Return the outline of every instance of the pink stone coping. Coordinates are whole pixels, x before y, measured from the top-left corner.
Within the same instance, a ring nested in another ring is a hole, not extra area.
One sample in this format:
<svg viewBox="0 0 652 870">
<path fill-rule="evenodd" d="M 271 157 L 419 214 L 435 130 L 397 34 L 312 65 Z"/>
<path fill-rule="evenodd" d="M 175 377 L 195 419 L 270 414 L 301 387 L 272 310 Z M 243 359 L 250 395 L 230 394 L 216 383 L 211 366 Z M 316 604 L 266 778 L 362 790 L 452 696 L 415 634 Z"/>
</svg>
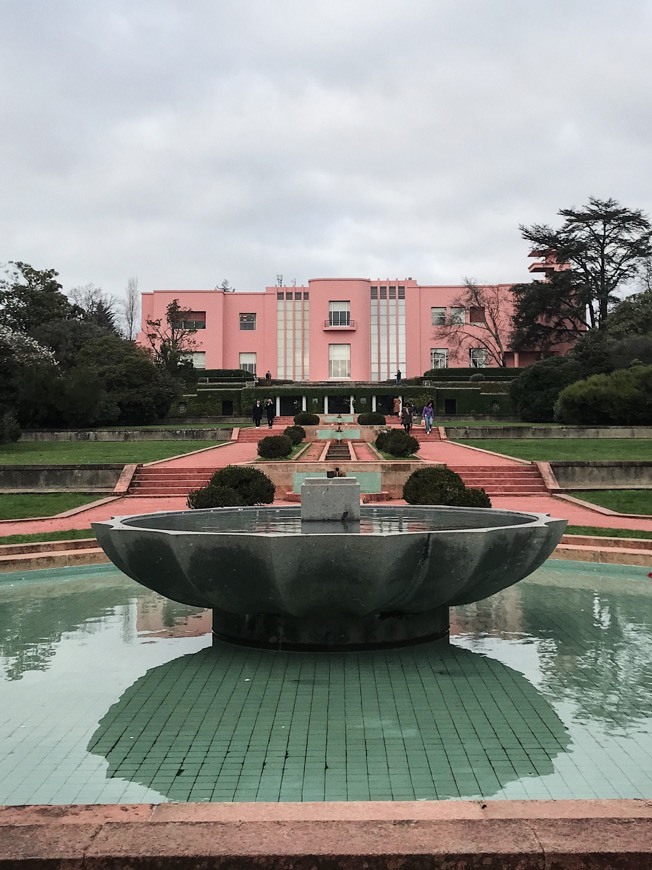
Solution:
<svg viewBox="0 0 652 870">
<path fill-rule="evenodd" d="M 22 868 L 64 867 L 68 870 L 122 868 L 251 868 L 283 870 L 354 870 L 393 870 L 431 868 L 499 868 L 524 870 L 531 868 L 642 870 L 652 865 L 652 802 L 643 800 L 583 801 L 495 801 L 190 804 L 0 807 L 0 867 Z"/>
</svg>

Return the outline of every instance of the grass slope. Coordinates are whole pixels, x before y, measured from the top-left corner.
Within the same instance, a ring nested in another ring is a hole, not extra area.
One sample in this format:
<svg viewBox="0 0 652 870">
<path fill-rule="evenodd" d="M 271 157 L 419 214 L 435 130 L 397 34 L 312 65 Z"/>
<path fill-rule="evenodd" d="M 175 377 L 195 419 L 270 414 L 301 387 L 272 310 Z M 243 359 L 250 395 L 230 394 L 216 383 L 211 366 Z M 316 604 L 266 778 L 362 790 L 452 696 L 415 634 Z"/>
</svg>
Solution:
<svg viewBox="0 0 652 870">
<path fill-rule="evenodd" d="M 178 441 L 134 442 L 19 442 L 0 445 L 0 465 L 117 464 L 144 463 L 192 452 L 210 447 L 211 441 L 189 440 Z"/>
<path fill-rule="evenodd" d="M 652 439 L 555 439 L 495 439 L 463 439 L 455 442 L 518 458 L 534 461 L 574 460 L 579 461 L 606 460 L 631 461 L 641 460 L 652 461 Z"/>
</svg>

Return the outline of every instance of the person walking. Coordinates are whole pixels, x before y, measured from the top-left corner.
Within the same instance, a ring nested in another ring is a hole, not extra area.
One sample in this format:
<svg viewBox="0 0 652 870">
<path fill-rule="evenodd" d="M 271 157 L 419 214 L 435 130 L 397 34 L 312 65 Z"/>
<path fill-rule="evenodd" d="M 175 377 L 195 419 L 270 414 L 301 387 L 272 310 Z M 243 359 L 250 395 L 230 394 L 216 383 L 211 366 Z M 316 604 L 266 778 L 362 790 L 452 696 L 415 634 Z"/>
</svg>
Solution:
<svg viewBox="0 0 652 870">
<path fill-rule="evenodd" d="M 404 428 L 406 434 L 409 434 L 412 427 L 413 419 L 411 408 L 409 404 L 404 404 L 403 409 L 401 415 L 401 421 Z"/>
<path fill-rule="evenodd" d="M 261 404 L 260 400 L 256 400 L 252 410 L 252 418 L 255 425 L 259 429 L 262 418 L 263 412 L 263 408 Z"/>
<path fill-rule="evenodd" d="M 400 369 L 398 369 L 396 373 L 396 384 L 400 386 L 402 378 L 402 373 Z"/>
<path fill-rule="evenodd" d="M 401 402 L 400 397 L 394 397 L 393 402 L 393 412 L 395 416 L 400 417 L 401 407 Z"/>
<path fill-rule="evenodd" d="M 431 431 L 433 426 L 434 418 L 434 403 L 432 399 L 423 407 L 422 416 L 427 436 Z"/>
<path fill-rule="evenodd" d="M 275 417 L 275 410 L 274 403 L 272 399 L 267 399 L 265 407 L 266 417 L 267 415 L 268 427 L 271 429 L 273 425 Z"/>
</svg>

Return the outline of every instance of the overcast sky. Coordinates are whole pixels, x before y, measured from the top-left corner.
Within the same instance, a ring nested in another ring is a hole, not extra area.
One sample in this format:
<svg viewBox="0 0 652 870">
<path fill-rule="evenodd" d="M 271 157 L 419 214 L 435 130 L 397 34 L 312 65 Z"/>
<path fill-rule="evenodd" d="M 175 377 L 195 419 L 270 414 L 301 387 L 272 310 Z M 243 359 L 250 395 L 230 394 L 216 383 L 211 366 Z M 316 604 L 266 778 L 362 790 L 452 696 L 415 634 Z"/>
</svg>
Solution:
<svg viewBox="0 0 652 870">
<path fill-rule="evenodd" d="M 0 0 L 0 262 L 23 260 L 38 268 L 56 268 L 65 289 L 90 283 L 121 295 L 130 276 L 138 276 L 140 290 L 212 288 L 226 278 L 239 290 L 261 290 L 282 274 L 287 283 L 318 277 L 413 277 L 421 283 L 459 283 L 464 276 L 494 283 L 527 279 L 528 249 L 517 226 L 542 221 L 559 226 L 558 209 L 586 204 L 589 196 L 610 197 L 652 215 L 652 0 L 326 0 Z"/>
</svg>

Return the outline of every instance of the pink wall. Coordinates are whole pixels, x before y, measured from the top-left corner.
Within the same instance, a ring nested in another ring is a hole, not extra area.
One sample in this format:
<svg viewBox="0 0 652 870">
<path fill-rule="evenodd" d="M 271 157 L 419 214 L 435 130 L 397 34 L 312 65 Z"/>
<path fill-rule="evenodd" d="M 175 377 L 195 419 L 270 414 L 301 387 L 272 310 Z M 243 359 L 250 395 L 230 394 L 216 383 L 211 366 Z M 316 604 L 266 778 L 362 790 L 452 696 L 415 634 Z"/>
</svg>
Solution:
<svg viewBox="0 0 652 870">
<path fill-rule="evenodd" d="M 219 290 L 189 291 L 158 291 L 142 294 L 143 324 L 147 318 L 165 317 L 166 306 L 176 298 L 184 308 L 206 312 L 206 329 L 196 332 L 197 349 L 206 351 L 206 368 L 238 368 L 240 352 L 256 352 L 257 374 L 262 377 L 268 369 L 277 378 L 277 292 L 309 292 L 310 323 L 309 328 L 309 377 L 311 381 L 327 381 L 329 376 L 329 344 L 350 344 L 351 380 L 369 381 L 371 377 L 370 289 L 372 285 L 400 285 L 405 287 L 406 368 L 402 375 L 406 378 L 421 375 L 430 368 L 430 349 L 436 347 L 446 347 L 448 343 L 434 337 L 431 316 L 431 307 L 450 308 L 464 293 L 462 286 L 419 285 L 412 279 L 387 279 L 377 280 L 345 278 L 341 279 L 311 279 L 306 287 L 267 287 L 264 292 L 225 293 Z M 355 328 L 326 328 L 330 301 L 350 301 L 350 318 L 355 324 Z M 465 367 L 469 365 L 468 347 L 464 347 L 457 359 L 449 353 L 449 367 Z M 240 313 L 256 313 L 255 331 L 240 330 Z M 501 285 L 506 313 L 511 311 L 512 301 L 508 285 Z M 533 362 L 539 353 L 521 354 L 520 363 Z M 138 341 L 146 347 L 147 343 L 141 332 Z"/>
</svg>

